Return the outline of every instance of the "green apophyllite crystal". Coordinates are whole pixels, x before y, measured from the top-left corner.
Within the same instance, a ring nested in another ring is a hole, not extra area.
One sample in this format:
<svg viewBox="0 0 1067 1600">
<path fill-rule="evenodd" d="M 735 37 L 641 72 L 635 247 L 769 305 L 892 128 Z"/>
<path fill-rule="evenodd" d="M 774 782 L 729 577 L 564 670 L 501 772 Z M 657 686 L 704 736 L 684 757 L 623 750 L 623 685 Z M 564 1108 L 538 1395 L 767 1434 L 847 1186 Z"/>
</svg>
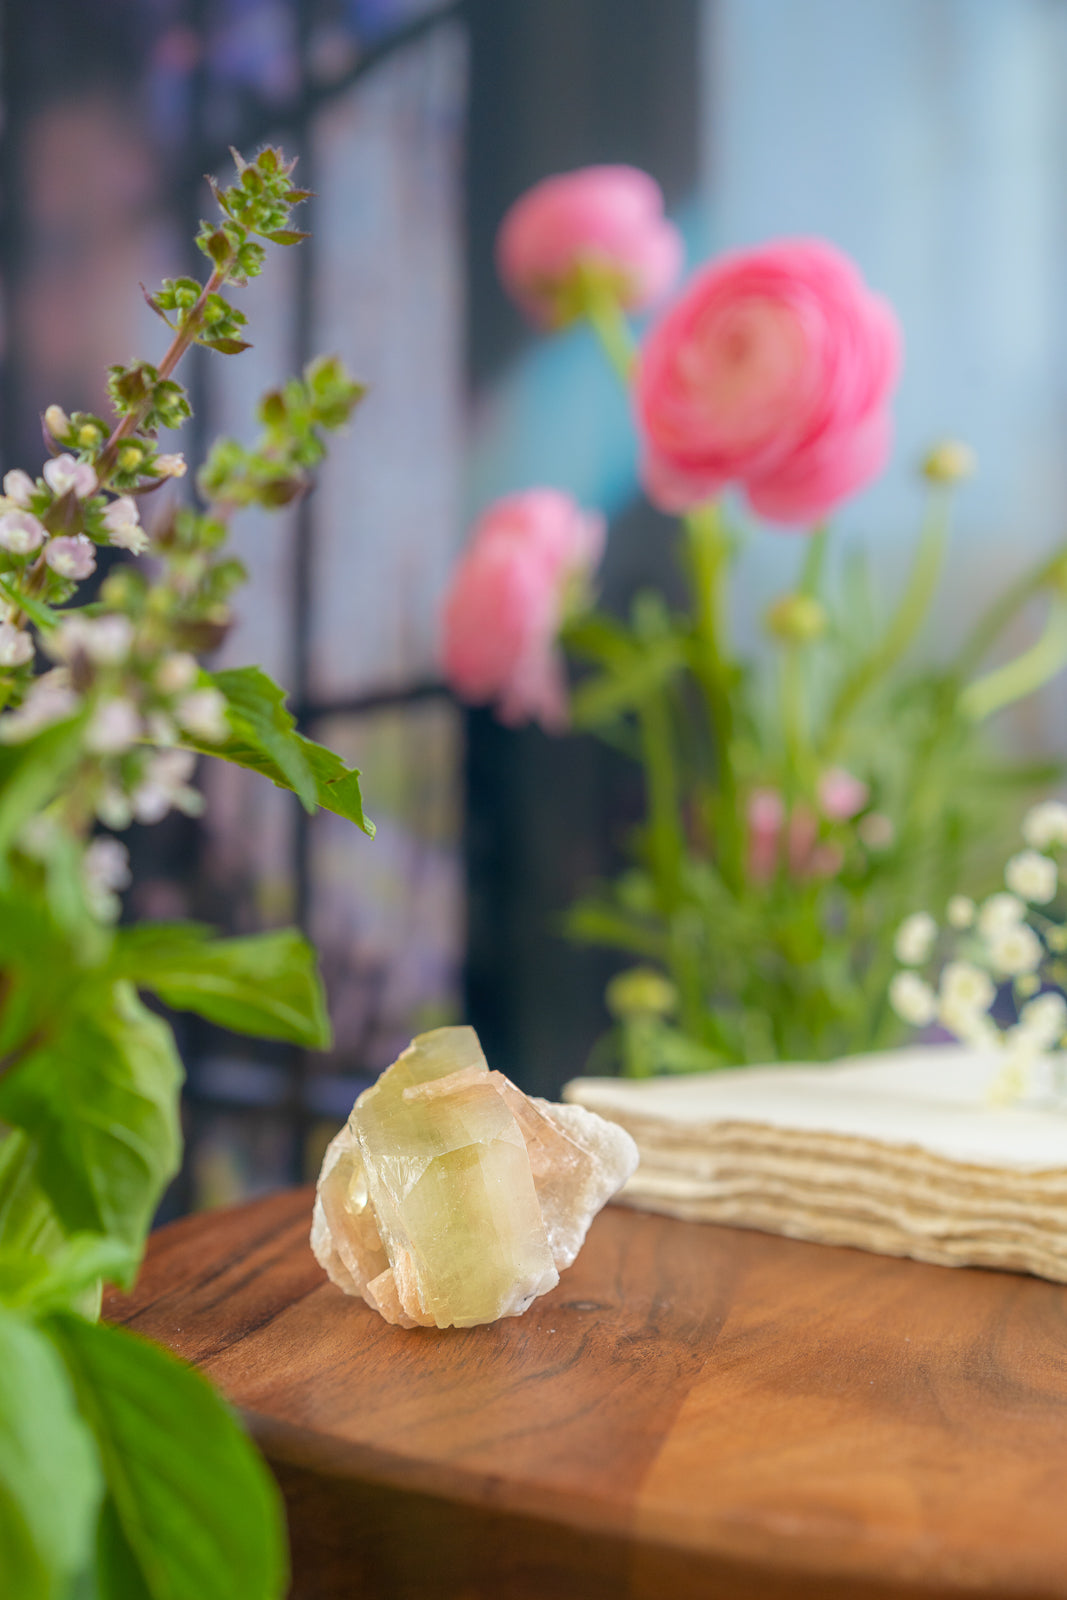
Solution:
<svg viewBox="0 0 1067 1600">
<path fill-rule="evenodd" d="M 361 1295 L 388 1319 L 406 1325 L 471 1326 L 518 1313 L 558 1281 L 558 1269 L 571 1263 L 594 1213 L 633 1170 L 637 1156 L 628 1135 L 584 1111 L 530 1101 L 497 1072 L 490 1072 L 472 1028 L 456 1027 L 421 1035 L 356 1103 L 348 1123 L 330 1146 L 320 1179 L 312 1241 L 318 1259 L 341 1288 Z"/>
</svg>

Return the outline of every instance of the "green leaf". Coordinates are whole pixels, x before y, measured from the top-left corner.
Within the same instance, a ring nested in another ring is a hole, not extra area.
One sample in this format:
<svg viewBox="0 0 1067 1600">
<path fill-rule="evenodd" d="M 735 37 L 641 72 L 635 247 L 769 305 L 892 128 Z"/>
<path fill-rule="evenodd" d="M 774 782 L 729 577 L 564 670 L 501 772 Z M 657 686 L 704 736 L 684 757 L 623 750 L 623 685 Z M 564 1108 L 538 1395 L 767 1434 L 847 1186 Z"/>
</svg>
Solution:
<svg viewBox="0 0 1067 1600">
<path fill-rule="evenodd" d="M 334 753 L 297 733 L 293 718 L 285 708 L 283 692 L 257 668 L 246 668 L 213 674 L 211 681 L 226 697 L 231 709 L 232 737 L 223 744 L 210 744 L 185 738 L 186 747 L 225 760 L 268 777 L 277 786 L 297 793 L 308 811 L 317 805 L 350 821 L 372 838 L 375 826 L 364 816 L 358 770 L 350 768 Z"/>
<path fill-rule="evenodd" d="M 92 1439 L 76 1410 L 70 1381 L 54 1347 L 42 1333 L 17 1315 L 0 1309 L 0 1585 L 10 1600 L 64 1600 L 73 1581 L 92 1561 L 96 1514 L 102 1491 L 100 1468 Z"/>
<path fill-rule="evenodd" d="M 77 762 L 80 752 L 83 717 L 79 715 L 47 728 L 33 737 L 15 744 L 0 745 L 0 879 L 7 880 L 3 858 L 25 823 L 47 805 L 61 789 L 65 780 Z"/>
<path fill-rule="evenodd" d="M 212 674 L 212 681 L 227 700 L 231 726 L 237 739 L 266 757 L 282 775 L 286 786 L 295 792 L 307 811 L 313 811 L 316 804 L 316 788 L 313 774 L 300 747 L 294 719 L 285 707 L 285 693 L 261 669 L 249 667 Z M 229 746 L 216 747 L 216 753 L 225 755 Z"/>
<path fill-rule="evenodd" d="M 309 237 L 310 233 L 287 229 L 271 231 L 264 236 L 276 244 L 286 246 L 294 245 Z"/>
<path fill-rule="evenodd" d="M 37 1178 L 67 1231 L 111 1234 L 133 1246 L 141 1243 L 164 1187 L 178 1169 L 180 1150 L 178 1102 L 182 1071 L 169 1027 L 145 1009 L 127 983 L 97 985 L 95 1006 L 76 1006 L 62 1015 L 49 1039 L 0 1080 L 0 1118 L 32 1136 L 40 1146 Z"/>
<path fill-rule="evenodd" d="M 212 939 L 208 929 L 192 924 L 145 924 L 117 933 L 114 955 L 113 973 L 153 992 L 172 1009 L 192 1011 L 235 1032 L 286 1040 L 312 1049 L 326 1049 L 331 1043 L 330 1027 L 315 951 L 298 930 L 286 929 L 242 938 Z"/>
<path fill-rule="evenodd" d="M 62 614 L 45 603 L 26 594 L 20 590 L 8 579 L 0 577 L 0 592 L 9 602 L 22 610 L 42 631 L 51 631 L 62 619 Z"/>
<path fill-rule="evenodd" d="M 678 640 L 667 638 L 634 653 L 631 660 L 579 685 L 572 696 L 572 714 L 575 727 L 588 729 L 638 707 L 651 696 L 663 689 L 680 670 L 684 658 Z"/>
<path fill-rule="evenodd" d="M 21 1250 L 0 1248 L 0 1303 L 39 1316 L 54 1310 L 79 1309 L 83 1295 L 95 1296 L 102 1282 L 115 1283 L 127 1289 L 132 1286 L 140 1260 L 140 1252 L 127 1243 L 105 1235 L 82 1233 L 63 1241 L 51 1255 L 25 1253 Z"/>
<path fill-rule="evenodd" d="M 205 348 L 233 356 L 253 347 L 249 342 L 230 337 L 222 337 L 215 339 L 201 338 L 197 342 Z"/>
<path fill-rule="evenodd" d="M 199 1373 L 127 1330 L 61 1314 L 46 1324 L 74 1382 L 81 1409 L 95 1436 L 121 1539 L 113 1526 L 107 1535 L 108 1511 L 103 1520 L 98 1581 L 101 1600 L 124 1600 L 138 1592 L 129 1582 L 131 1561 L 150 1600 L 281 1600 L 288 1578 L 279 1494 L 265 1466 L 219 1396 Z"/>
</svg>

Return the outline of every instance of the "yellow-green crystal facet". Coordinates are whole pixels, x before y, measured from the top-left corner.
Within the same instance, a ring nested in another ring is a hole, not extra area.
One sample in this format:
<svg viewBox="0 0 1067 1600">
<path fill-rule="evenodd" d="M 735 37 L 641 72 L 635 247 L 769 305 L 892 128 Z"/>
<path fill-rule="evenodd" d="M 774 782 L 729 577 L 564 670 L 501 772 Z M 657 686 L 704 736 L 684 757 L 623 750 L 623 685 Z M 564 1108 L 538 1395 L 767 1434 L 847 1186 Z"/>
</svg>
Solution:
<svg viewBox="0 0 1067 1600">
<path fill-rule="evenodd" d="M 490 1073 L 472 1029 L 447 1027 L 419 1037 L 357 1102 L 348 1123 L 331 1144 L 322 1167 L 312 1233 L 312 1249 L 335 1283 L 401 1325 L 471 1326 L 518 1313 L 558 1281 L 558 1270 L 573 1261 L 593 1215 L 636 1166 L 636 1149 L 620 1129 L 586 1113 L 529 1100 L 497 1072 Z"/>
</svg>

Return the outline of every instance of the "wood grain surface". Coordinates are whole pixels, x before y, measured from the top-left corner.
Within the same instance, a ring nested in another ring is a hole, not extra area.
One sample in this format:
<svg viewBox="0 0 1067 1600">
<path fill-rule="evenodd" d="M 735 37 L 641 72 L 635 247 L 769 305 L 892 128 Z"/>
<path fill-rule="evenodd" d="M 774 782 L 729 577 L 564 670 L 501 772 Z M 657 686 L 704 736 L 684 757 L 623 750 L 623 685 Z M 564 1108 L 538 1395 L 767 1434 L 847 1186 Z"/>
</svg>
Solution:
<svg viewBox="0 0 1067 1600">
<path fill-rule="evenodd" d="M 549 1600 L 880 1600 L 908 1596 L 1067 1600 L 1067 1288 L 1010 1274 L 941 1268 L 609 1207 L 597 1220 L 577 1264 L 524 1317 L 473 1330 L 397 1330 L 326 1282 L 307 1245 L 312 1192 L 298 1191 L 171 1225 L 154 1236 L 135 1296 L 110 1299 L 104 1313 L 160 1340 L 204 1369 L 242 1410 L 278 1476 L 289 1504 L 297 1600 Z"/>
</svg>

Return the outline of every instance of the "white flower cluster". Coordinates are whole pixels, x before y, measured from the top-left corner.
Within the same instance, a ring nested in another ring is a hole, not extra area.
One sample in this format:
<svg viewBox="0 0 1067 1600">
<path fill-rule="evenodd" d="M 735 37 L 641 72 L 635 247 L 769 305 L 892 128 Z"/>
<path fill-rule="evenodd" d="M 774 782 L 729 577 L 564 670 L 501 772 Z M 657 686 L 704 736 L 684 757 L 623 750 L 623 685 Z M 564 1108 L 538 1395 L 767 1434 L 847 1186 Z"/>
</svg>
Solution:
<svg viewBox="0 0 1067 1600">
<path fill-rule="evenodd" d="M 1005 1052 L 1005 1080 L 1014 1095 L 1022 1090 L 1028 1065 L 1063 1043 L 1067 1028 L 1067 960 L 1067 930 L 1053 907 L 1063 878 L 1054 852 L 1067 850 L 1067 805 L 1053 800 L 1034 807 L 1024 819 L 1022 831 L 1026 847 L 1007 862 L 1004 874 L 1006 888 L 977 905 L 962 894 L 951 897 L 945 911 L 946 930 L 955 937 L 957 951 L 942 965 L 936 985 L 919 971 L 935 958 L 943 933 L 930 913 L 922 910 L 904 919 L 897 931 L 894 950 L 901 967 L 890 983 L 889 1000 L 897 1015 L 916 1028 L 937 1023 L 973 1049 Z M 1001 987 L 1009 985 L 1017 1019 L 1001 1027 L 991 1013 Z"/>
</svg>

